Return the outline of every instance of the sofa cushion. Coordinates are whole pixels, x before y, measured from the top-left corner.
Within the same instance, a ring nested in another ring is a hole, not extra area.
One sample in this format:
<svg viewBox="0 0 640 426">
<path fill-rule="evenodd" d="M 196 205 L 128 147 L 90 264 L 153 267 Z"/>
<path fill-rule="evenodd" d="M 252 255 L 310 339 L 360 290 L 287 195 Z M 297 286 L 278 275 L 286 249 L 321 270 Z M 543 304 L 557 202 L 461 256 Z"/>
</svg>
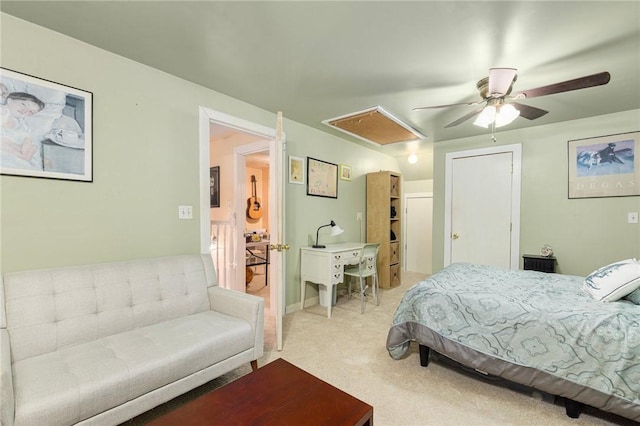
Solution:
<svg viewBox="0 0 640 426">
<path fill-rule="evenodd" d="M 11 336 L 13 362 L 23 359 L 164 321 L 210 309 L 206 286 L 211 282 L 201 255 L 186 255 L 132 261 L 10 273 L 4 277 L 7 328 Z"/>
<path fill-rule="evenodd" d="M 243 320 L 212 311 L 206 311 L 114 335 L 19 361 L 13 365 L 16 405 L 16 425 L 29 424 L 71 424 L 85 419 L 210 366 L 253 347 L 254 338 L 250 324 Z"/>
</svg>

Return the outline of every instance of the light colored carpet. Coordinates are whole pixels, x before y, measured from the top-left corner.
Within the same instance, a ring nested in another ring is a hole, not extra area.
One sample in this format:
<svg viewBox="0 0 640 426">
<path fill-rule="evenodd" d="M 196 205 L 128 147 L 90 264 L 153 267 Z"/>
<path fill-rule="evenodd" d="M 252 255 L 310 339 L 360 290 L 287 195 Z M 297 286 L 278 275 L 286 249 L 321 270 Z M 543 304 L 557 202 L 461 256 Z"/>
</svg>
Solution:
<svg viewBox="0 0 640 426">
<path fill-rule="evenodd" d="M 406 272 L 399 287 L 382 291 L 380 306 L 376 306 L 370 296 L 364 314 L 360 314 L 359 300 L 356 295 L 350 300 L 340 291 L 330 319 L 326 318 L 326 308 L 317 305 L 286 315 L 284 319 L 284 349 L 279 353 L 275 347 L 275 321 L 270 315 L 265 322 L 265 354 L 259 361 L 260 366 L 281 357 L 325 381 L 366 402 L 374 407 L 374 424 L 379 426 L 474 425 L 628 425 L 636 423 L 587 407 L 577 420 L 566 416 L 564 407 L 539 394 L 518 392 L 502 385 L 486 382 L 433 359 L 428 368 L 420 367 L 417 345 L 413 347 L 408 357 L 398 361 L 391 359 L 385 348 L 387 333 L 395 310 L 407 289 L 425 276 Z M 129 424 L 139 423 L 188 400 L 236 379 L 251 371 L 247 365 L 225 375 L 153 411 L 136 419 Z M 252 293 L 266 295 L 266 288 L 261 290 L 259 284 L 253 284 Z"/>
</svg>

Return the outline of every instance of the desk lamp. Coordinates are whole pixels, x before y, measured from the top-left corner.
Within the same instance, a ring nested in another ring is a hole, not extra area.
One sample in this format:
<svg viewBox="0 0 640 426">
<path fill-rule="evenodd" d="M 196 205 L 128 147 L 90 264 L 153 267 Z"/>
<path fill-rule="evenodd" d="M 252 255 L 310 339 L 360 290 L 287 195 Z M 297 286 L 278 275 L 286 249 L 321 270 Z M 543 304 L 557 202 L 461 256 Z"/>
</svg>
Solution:
<svg viewBox="0 0 640 426">
<path fill-rule="evenodd" d="M 319 231 L 321 228 L 330 226 L 331 227 L 330 236 L 335 236 L 340 234 L 344 232 L 344 230 L 339 227 L 332 219 L 331 222 L 328 224 L 320 226 L 317 230 L 316 239 L 316 244 L 311 247 L 316 248 L 326 248 L 326 246 L 324 245 L 319 245 L 318 243 Z"/>
</svg>

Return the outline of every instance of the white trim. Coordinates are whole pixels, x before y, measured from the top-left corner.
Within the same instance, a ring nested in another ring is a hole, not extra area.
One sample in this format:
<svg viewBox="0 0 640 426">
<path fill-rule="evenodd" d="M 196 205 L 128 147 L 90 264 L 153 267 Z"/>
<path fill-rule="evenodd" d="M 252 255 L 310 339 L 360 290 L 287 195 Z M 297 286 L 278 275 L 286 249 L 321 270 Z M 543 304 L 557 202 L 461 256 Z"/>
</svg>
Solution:
<svg viewBox="0 0 640 426">
<path fill-rule="evenodd" d="M 512 222 L 511 243 L 511 269 L 519 269 L 520 208 L 521 188 L 521 168 L 522 144 L 512 144 L 455 152 L 450 152 L 445 155 L 445 196 L 444 229 L 444 267 L 448 266 L 451 262 L 451 229 L 452 175 L 452 164 L 454 159 L 503 153 L 511 153 L 513 157 L 512 189 L 511 224 Z"/>
<path fill-rule="evenodd" d="M 411 193 L 405 193 L 405 199 L 410 198 L 426 198 L 433 197 L 433 192 L 413 192 Z"/>
</svg>

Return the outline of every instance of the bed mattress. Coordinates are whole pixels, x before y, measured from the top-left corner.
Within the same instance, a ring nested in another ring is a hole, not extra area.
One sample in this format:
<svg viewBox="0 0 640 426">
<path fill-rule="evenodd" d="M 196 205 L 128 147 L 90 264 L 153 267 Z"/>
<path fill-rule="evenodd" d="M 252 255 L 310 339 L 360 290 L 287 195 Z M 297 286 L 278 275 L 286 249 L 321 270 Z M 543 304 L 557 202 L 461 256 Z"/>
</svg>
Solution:
<svg viewBox="0 0 640 426">
<path fill-rule="evenodd" d="M 606 302 L 596 301 L 582 291 L 583 277 L 527 271 L 508 270 L 480 265 L 461 263 L 451 265 L 408 290 L 396 311 L 388 334 L 387 349 L 394 359 L 402 358 L 413 340 L 472 368 L 556 395 L 561 396 L 640 421 L 640 307 L 628 301 Z"/>
</svg>

